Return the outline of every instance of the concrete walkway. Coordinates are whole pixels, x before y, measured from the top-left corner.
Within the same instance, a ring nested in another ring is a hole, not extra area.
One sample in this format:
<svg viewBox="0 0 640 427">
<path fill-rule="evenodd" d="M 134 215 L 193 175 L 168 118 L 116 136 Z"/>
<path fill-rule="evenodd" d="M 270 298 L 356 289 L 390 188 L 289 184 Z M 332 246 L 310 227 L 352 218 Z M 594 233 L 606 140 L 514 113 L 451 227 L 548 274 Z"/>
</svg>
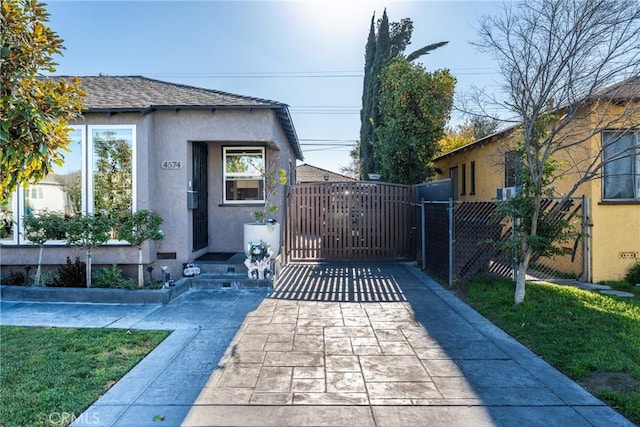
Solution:
<svg viewBox="0 0 640 427">
<path fill-rule="evenodd" d="M 190 291 L 166 306 L 148 305 L 43 304 L 2 302 L 1 324 L 109 327 L 176 330 L 162 344 L 81 416 L 74 425 L 160 426 L 494 426 L 630 426 L 634 425 L 577 385 L 413 267 L 398 264 L 370 265 L 287 266 L 277 290 Z"/>
</svg>

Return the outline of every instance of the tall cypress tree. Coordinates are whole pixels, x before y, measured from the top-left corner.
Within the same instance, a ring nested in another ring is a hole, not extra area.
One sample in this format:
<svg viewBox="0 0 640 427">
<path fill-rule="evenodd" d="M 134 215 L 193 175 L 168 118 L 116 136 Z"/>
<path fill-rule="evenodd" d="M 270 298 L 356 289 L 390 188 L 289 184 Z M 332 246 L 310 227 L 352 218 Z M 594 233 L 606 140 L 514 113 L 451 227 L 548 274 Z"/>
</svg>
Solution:
<svg viewBox="0 0 640 427">
<path fill-rule="evenodd" d="M 372 82 L 375 77 L 373 74 L 373 65 L 375 57 L 376 49 L 375 20 L 375 12 L 371 20 L 370 29 L 365 50 L 364 80 L 363 81 L 362 106 L 360 114 L 361 123 L 360 134 L 360 150 L 359 155 L 360 159 L 369 159 L 372 155 L 371 151 L 373 134 L 373 125 L 369 119 L 370 115 L 371 107 Z M 361 179 L 366 179 L 366 174 L 362 167 L 363 161 L 361 161 Z M 367 173 L 369 171 L 367 166 Z"/>
<path fill-rule="evenodd" d="M 377 172 L 374 148 L 376 136 L 374 130 L 376 125 L 380 123 L 381 118 L 379 113 L 378 102 L 380 90 L 380 73 L 382 69 L 390 59 L 391 45 L 391 40 L 389 32 L 389 23 L 387 14 L 385 8 L 382 18 L 379 23 L 376 39 L 374 59 L 371 68 L 371 81 L 370 85 L 371 89 L 369 96 L 369 107 L 367 121 L 371 127 L 371 134 L 369 142 L 366 144 L 361 140 L 361 146 L 368 145 L 365 149 L 368 155 L 365 157 L 361 158 L 361 173 L 363 179 L 367 179 L 368 174 Z"/>
</svg>

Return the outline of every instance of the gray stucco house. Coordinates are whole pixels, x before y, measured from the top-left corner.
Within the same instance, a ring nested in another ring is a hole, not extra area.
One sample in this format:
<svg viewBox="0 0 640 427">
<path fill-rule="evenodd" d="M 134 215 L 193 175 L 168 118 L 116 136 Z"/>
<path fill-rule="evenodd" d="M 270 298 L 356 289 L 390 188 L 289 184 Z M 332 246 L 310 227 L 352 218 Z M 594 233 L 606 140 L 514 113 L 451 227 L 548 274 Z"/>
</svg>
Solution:
<svg viewBox="0 0 640 427">
<path fill-rule="evenodd" d="M 146 243 L 143 251 L 144 263 L 157 267 L 167 265 L 174 271 L 180 271 L 183 263 L 190 262 L 208 252 L 243 252 L 243 224 L 253 221 L 252 214 L 263 201 L 263 179 L 258 172 L 259 168 L 272 163 L 287 171 L 289 183 L 295 183 L 295 163 L 303 157 L 287 104 L 279 102 L 155 80 L 139 76 L 94 76 L 81 78 L 85 94 L 83 119 L 73 123 L 72 143 L 64 165 L 55 170 L 56 179 L 47 179 L 48 186 L 38 184 L 17 191 L 9 205 L 2 207 L 2 215 L 14 217 L 14 225 L 0 236 L 2 266 L 33 264 L 37 261 L 36 249 L 21 236 L 21 217 L 30 210 L 50 206 L 67 214 L 80 211 L 92 213 L 105 209 L 130 206 L 134 210 L 151 209 L 163 216 L 164 241 Z M 122 242 L 114 240 L 94 251 L 93 262 L 97 264 L 136 264 L 136 250 Z M 81 252 L 65 247 L 63 242 L 50 242 L 44 253 L 44 264 L 63 264 L 67 255 L 83 257 Z M 281 207 L 275 215 L 279 222 L 283 222 L 284 191 L 280 191 L 279 202 Z M 105 176 L 121 176 L 110 181 Z"/>
</svg>

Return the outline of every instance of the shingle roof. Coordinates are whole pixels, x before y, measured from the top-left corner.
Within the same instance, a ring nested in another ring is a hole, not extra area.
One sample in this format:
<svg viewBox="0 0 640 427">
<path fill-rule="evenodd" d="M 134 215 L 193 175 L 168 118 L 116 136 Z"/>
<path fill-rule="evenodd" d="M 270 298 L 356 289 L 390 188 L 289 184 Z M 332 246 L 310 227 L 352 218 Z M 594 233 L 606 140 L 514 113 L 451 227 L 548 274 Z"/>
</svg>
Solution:
<svg viewBox="0 0 640 427">
<path fill-rule="evenodd" d="M 335 182 L 356 181 L 352 178 L 314 166 L 306 164 L 303 164 L 296 167 L 296 183 L 326 182 Z"/>
<path fill-rule="evenodd" d="M 83 102 L 85 106 L 85 112 L 111 112 L 138 111 L 145 114 L 161 109 L 205 109 L 213 111 L 217 109 L 260 108 L 270 109 L 274 111 L 280 123 L 297 158 L 301 160 L 303 156 L 297 135 L 289 112 L 288 105 L 280 102 L 180 84 L 162 81 L 139 76 L 82 76 L 81 87 L 87 92 Z M 56 76 L 52 78 L 71 78 L 68 76 Z"/>
<path fill-rule="evenodd" d="M 278 102 L 185 85 L 157 80 L 139 76 L 81 76 L 82 81 L 81 86 L 87 93 L 84 103 L 88 110 L 117 109 L 138 109 L 166 107 L 250 107 L 281 107 L 286 105 Z"/>
<path fill-rule="evenodd" d="M 609 100 L 615 102 L 619 102 L 634 101 L 640 99 L 640 76 L 635 76 L 625 80 L 604 88 L 594 94 L 591 98 Z"/>
</svg>

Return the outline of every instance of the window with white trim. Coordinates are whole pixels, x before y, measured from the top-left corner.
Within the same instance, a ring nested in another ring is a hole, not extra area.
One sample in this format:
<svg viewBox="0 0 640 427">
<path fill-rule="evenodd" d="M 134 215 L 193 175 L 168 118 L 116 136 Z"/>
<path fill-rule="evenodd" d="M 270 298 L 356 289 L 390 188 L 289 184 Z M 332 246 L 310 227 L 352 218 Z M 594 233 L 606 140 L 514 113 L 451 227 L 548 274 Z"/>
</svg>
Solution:
<svg viewBox="0 0 640 427">
<path fill-rule="evenodd" d="M 253 147 L 223 147 L 224 175 L 224 203 L 264 203 L 264 178 L 263 174 L 265 162 L 265 149 Z"/>
<path fill-rule="evenodd" d="M 603 173 L 602 184 L 603 200 L 622 201 L 640 201 L 640 132 L 634 132 L 620 130 L 616 131 L 602 131 L 603 148 Z"/>
<path fill-rule="evenodd" d="M 8 202 L 0 206 L 0 242 L 23 244 L 27 243 L 22 234 L 22 219 L 27 215 L 45 210 L 69 216 L 82 212 L 95 213 L 103 212 L 113 215 L 123 211 L 135 209 L 136 191 L 135 178 L 136 174 L 135 153 L 136 127 L 132 125 L 102 125 L 98 126 L 70 126 L 71 141 L 67 151 L 62 151 L 65 160 L 62 165 L 54 165 L 52 172 L 36 184 L 16 190 Z"/>
</svg>

